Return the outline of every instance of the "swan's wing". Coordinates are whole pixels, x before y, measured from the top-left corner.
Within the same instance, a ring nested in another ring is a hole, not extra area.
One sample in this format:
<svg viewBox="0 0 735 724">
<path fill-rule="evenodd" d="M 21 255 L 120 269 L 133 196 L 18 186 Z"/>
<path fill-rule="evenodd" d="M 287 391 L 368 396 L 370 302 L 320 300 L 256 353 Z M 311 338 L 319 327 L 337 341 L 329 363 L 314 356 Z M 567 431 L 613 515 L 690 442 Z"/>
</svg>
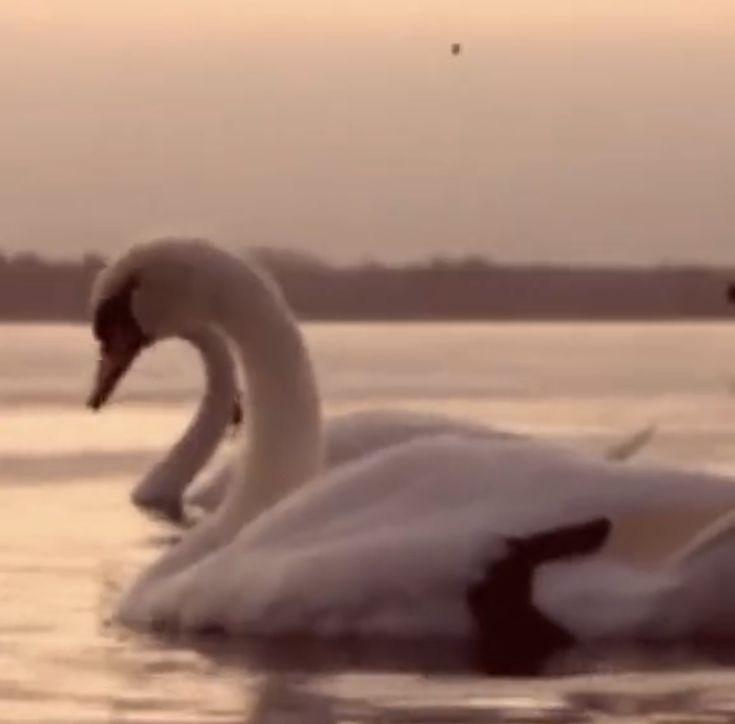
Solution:
<svg viewBox="0 0 735 724">
<path fill-rule="evenodd" d="M 582 638 L 628 637 L 650 639 L 671 639 L 701 636 L 720 639 L 735 634 L 735 615 L 731 604 L 735 589 L 731 579 L 735 566 L 735 510 L 730 510 L 703 527 L 666 561 L 650 568 L 603 558 L 580 561 L 578 565 L 556 564 L 541 572 L 537 589 L 537 601 L 542 611 Z"/>
<path fill-rule="evenodd" d="M 389 447 L 406 443 L 424 437 L 447 434 L 504 439 L 520 436 L 475 422 L 456 418 L 445 414 L 401 410 L 379 409 L 353 412 L 330 417 L 325 423 L 326 469 L 332 468 Z"/>
<path fill-rule="evenodd" d="M 531 440 L 493 440 L 446 435 L 424 437 L 374 453 L 322 475 L 317 484 L 305 484 L 241 531 L 251 546 L 274 543 L 293 545 L 331 538 L 338 541 L 349 531 L 365 529 L 376 535 L 387 526 L 404 526 L 431 515 L 446 520 L 451 513 L 462 511 L 467 515 L 482 514 L 486 530 L 507 536 L 517 536 L 586 518 L 611 516 L 616 524 L 610 545 L 616 550 L 621 547 L 617 527 L 624 529 L 630 520 L 642 522 L 642 535 L 635 542 L 647 546 L 651 528 L 647 519 L 671 512 L 684 517 L 686 523 L 705 511 L 711 518 L 735 505 L 735 484 L 723 476 L 647 466 L 627 466 Z"/>
<path fill-rule="evenodd" d="M 225 548 L 183 570 L 164 585 L 134 592 L 125 611 L 130 620 L 171 619 L 188 628 L 212 621 L 231 631 L 281 632 L 307 630 L 345 634 L 464 635 L 469 623 L 464 597 L 468 584 L 496 557 L 504 555 L 507 537 L 520 538 L 602 516 L 613 519 L 613 539 L 619 520 L 669 510 L 691 513 L 698 504 L 725 510 L 735 507 L 735 484 L 723 476 L 644 466 L 627 466 L 528 440 L 495 441 L 448 435 L 419 439 L 370 455 L 299 488 L 243 528 Z M 542 568 L 534 598 L 543 611 L 578 636 L 628 633 L 651 618 L 668 589 L 669 579 L 637 574 L 633 565 L 608 566 L 597 555 L 572 563 L 554 563 Z"/>
<path fill-rule="evenodd" d="M 608 448 L 605 453 L 605 457 L 610 460 L 625 461 L 631 458 L 649 442 L 657 431 L 657 426 L 652 424 L 639 430 Z"/>
<path fill-rule="evenodd" d="M 326 458 L 327 469 L 349 462 L 382 449 L 424 437 L 447 434 L 462 435 L 492 440 L 525 439 L 526 435 L 498 429 L 472 421 L 459 419 L 448 415 L 424 412 L 385 409 L 381 410 L 367 410 L 343 414 L 329 418 L 325 424 Z M 614 444 L 603 453 L 608 460 L 623 461 L 630 459 L 650 441 L 657 429 L 656 425 L 648 425 Z"/>
</svg>

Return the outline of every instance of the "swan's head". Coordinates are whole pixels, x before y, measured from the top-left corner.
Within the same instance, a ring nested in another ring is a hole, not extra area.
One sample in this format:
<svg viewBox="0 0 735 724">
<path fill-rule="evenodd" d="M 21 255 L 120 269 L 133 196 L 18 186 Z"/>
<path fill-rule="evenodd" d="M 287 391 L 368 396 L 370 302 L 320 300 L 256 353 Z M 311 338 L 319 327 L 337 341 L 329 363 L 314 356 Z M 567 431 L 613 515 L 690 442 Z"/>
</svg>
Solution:
<svg viewBox="0 0 735 724">
<path fill-rule="evenodd" d="M 135 246 L 103 270 L 95 281 L 91 299 L 94 335 L 100 346 L 100 357 L 93 389 L 88 402 L 93 409 L 98 409 L 104 404 L 139 353 L 147 346 L 159 340 L 174 336 L 183 337 L 196 333 L 210 323 L 217 301 L 221 276 L 214 273 L 217 269 L 234 261 L 234 257 L 205 242 L 194 240 L 162 240 Z"/>
</svg>

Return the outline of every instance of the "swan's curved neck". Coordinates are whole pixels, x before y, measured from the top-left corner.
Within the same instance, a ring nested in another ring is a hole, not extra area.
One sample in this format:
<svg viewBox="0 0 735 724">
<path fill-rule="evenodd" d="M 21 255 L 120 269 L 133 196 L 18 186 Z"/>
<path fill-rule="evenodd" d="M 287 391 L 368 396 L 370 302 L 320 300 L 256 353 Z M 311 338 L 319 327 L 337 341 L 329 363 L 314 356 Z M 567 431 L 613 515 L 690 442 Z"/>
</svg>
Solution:
<svg viewBox="0 0 735 724">
<path fill-rule="evenodd" d="M 132 499 L 138 505 L 159 511 L 175 519 L 180 516 L 182 495 L 185 488 L 207 462 L 224 434 L 229 423 L 237 393 L 237 387 L 234 361 L 224 338 L 214 330 L 204 330 L 184 337 L 199 351 L 204 364 L 205 391 L 195 415 L 178 441 L 163 460 L 156 464 L 134 489 Z"/>
<path fill-rule="evenodd" d="M 231 541 L 247 522 L 318 472 L 322 461 L 322 433 L 319 401 L 314 373 L 298 327 L 279 291 L 250 267 L 228 255 L 210 262 L 208 281 L 212 290 L 211 305 L 199 320 L 201 326 L 218 328 L 236 347 L 246 379 L 249 405 L 249 445 L 243 449 L 243 469 L 228 487 L 226 496 L 219 508 L 196 527 L 139 579 L 133 591 L 142 591 L 151 582 L 172 574 Z"/>
<path fill-rule="evenodd" d="M 318 472 L 322 463 L 322 435 L 320 406 L 314 371 L 299 329 L 279 291 L 247 266 L 239 266 L 239 280 L 226 286 L 227 292 L 222 294 L 218 317 L 221 327 L 237 347 L 247 384 L 249 404 L 249 445 L 246 451 L 240 480 L 229 488 L 227 497 L 218 512 L 221 530 L 234 531 Z"/>
</svg>

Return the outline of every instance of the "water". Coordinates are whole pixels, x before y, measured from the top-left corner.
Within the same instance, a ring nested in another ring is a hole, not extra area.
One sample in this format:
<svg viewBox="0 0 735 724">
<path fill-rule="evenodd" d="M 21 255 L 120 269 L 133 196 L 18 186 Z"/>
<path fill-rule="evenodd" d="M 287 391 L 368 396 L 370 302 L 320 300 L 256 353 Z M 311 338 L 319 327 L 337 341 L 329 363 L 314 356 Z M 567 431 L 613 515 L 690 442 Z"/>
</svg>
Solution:
<svg viewBox="0 0 735 724">
<path fill-rule="evenodd" d="M 0 325 L 0 602 L 0 693 L 2 721 L 83 724 L 90 722 L 156 723 L 415 722 L 732 721 L 735 717 L 735 671 L 706 657 L 677 651 L 653 659 L 627 653 L 558 665 L 550 673 L 586 672 L 531 681 L 489 680 L 467 669 L 459 652 L 427 648 L 363 648 L 208 639 L 172 641 L 128 632 L 109 620 L 115 601 L 136 571 L 159 552 L 172 530 L 134 511 L 127 498 L 133 482 L 184 426 L 202 382 L 196 355 L 182 344 L 168 343 L 147 354 L 131 374 L 114 406 L 96 416 L 83 408 L 95 353 L 88 331 L 82 327 Z M 599 451 L 646 424 L 655 423 L 659 431 L 640 457 L 735 473 L 735 336 L 726 325 L 562 324 L 321 324 L 306 326 L 328 412 L 383 406 L 439 410 L 536 434 Z"/>
</svg>

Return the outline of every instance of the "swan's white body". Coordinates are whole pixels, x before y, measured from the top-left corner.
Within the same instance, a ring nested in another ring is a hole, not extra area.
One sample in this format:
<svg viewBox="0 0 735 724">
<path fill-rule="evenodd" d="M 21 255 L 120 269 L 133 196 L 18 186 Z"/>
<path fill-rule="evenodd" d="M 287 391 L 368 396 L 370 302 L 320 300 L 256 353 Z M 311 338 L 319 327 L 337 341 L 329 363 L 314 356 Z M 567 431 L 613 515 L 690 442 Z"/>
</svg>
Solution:
<svg viewBox="0 0 735 724">
<path fill-rule="evenodd" d="M 735 613 L 709 602 L 722 591 L 711 583 L 735 566 L 735 549 L 728 547 L 729 525 L 676 560 L 648 571 L 637 566 L 648 541 L 624 538 L 632 524 L 667 518 L 677 522 L 670 549 L 682 548 L 700 522 L 726 515 L 735 505 L 735 483 L 726 477 L 677 470 L 622 466 L 525 439 L 496 439 L 451 435 L 425 436 L 372 453 L 323 475 L 319 405 L 312 369 L 298 330 L 277 291 L 248 265 L 203 243 L 161 242 L 134 249 L 103 274 L 96 288 L 96 306 L 102 307 L 121 290 L 132 297 L 125 321 L 141 339 L 155 339 L 215 327 L 229 337 L 238 350 L 248 383 L 251 406 L 250 443 L 241 483 L 230 486 L 222 506 L 139 577 L 120 605 L 120 618 L 133 625 L 159 624 L 187 629 L 214 626 L 230 632 L 256 633 L 313 632 L 325 634 L 463 635 L 470 624 L 463 599 L 468 584 L 487 562 L 504 551 L 503 536 L 528 533 L 602 515 L 611 517 L 617 534 L 603 553 L 584 562 L 549 565 L 539 581 L 535 597 L 546 612 L 582 637 L 656 634 L 663 637 L 688 636 L 708 631 L 735 634 Z M 589 600 L 597 600 L 597 611 L 587 611 Z"/>
<path fill-rule="evenodd" d="M 520 440 L 489 444 L 457 436 L 419 439 L 348 465 L 295 492 L 240 531 L 236 538 L 216 552 L 159 579 L 158 572 L 167 570 L 166 557 L 142 577 L 123 605 L 123 618 L 136 625 L 155 620 L 186 628 L 217 626 L 236 632 L 388 635 L 392 636 L 465 635 L 468 623 L 463 603 L 466 586 L 493 557 L 502 554 L 506 535 L 521 535 L 600 515 L 608 515 L 625 530 L 626 520 L 658 522 L 688 509 L 716 516 L 735 505 L 735 488 L 729 479 L 671 470 L 624 467 Z M 735 565 L 735 535 L 728 524 L 724 540 L 717 540 L 717 560 L 705 554 L 713 542 L 696 547 L 697 555 L 671 554 L 676 561 L 648 569 L 627 540 L 614 539 L 605 556 L 547 566 L 537 585 L 537 601 L 545 612 L 584 639 L 604 637 L 675 637 L 735 634 L 735 615 L 723 601 L 731 600 L 718 577 Z M 690 534 L 683 530 L 681 547 L 686 547 Z M 494 467 L 513 474 L 493 474 Z"/>
</svg>

